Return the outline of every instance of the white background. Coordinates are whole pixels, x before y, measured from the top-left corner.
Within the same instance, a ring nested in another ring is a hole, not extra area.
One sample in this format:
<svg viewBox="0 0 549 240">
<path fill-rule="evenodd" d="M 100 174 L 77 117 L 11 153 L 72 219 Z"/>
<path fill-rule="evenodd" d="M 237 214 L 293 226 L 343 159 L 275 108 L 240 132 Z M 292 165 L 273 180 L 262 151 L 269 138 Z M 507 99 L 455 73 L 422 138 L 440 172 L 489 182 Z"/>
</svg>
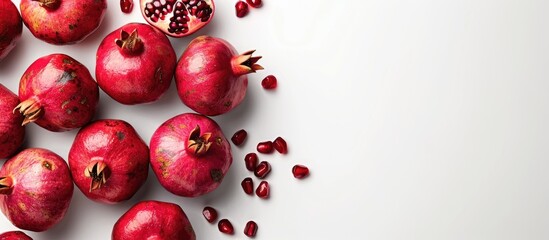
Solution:
<svg viewBox="0 0 549 240">
<path fill-rule="evenodd" d="M 549 239 L 549 93 L 549 14 L 549 2 L 544 0 L 424 0 L 316 1 L 264 0 L 264 6 L 240 20 L 234 14 L 234 1 L 218 0 L 216 14 L 211 24 L 194 35 L 207 34 L 227 39 L 241 52 L 256 48 L 265 70 L 251 75 L 247 98 L 236 110 L 216 118 L 228 137 L 241 128 L 248 130 L 249 136 L 242 148 L 233 147 L 234 163 L 220 188 L 208 195 L 192 199 L 173 196 L 160 186 L 152 172 L 147 182 L 132 200 L 118 205 L 104 205 L 87 200 L 77 188 L 66 219 L 47 232 L 29 234 L 36 239 L 57 240 L 109 239 L 113 223 L 133 204 L 146 198 L 180 203 L 192 222 L 198 239 L 247 239 L 242 231 L 246 222 L 252 218 L 260 225 L 256 239 L 434 239 Z M 122 15 L 117 1 L 110 0 L 106 18 L 98 30 L 84 42 L 70 46 L 55 46 L 36 40 L 26 28 L 16 49 L 0 65 L 0 82 L 16 93 L 20 76 L 36 58 L 55 52 L 66 53 L 85 64 L 93 74 L 95 67 L 95 51 L 104 36 L 127 22 L 135 21 L 144 22 L 137 4 L 131 15 Z M 180 102 L 173 85 L 160 101 L 149 105 L 129 106 L 118 104 L 102 93 L 98 118 L 118 118 L 131 122 L 147 143 L 158 124 L 175 115 L 190 110 Z M 273 170 L 268 180 L 271 184 L 271 198 L 267 200 L 246 196 L 241 189 L 240 181 L 251 174 L 244 167 L 243 156 L 254 149 L 257 142 L 272 139 L 283 136 L 289 144 L 289 155 L 260 155 L 260 159 L 272 162 Z M 29 124 L 26 147 L 46 147 L 66 158 L 76 132 L 53 133 Z M 221 218 L 229 218 L 235 227 L 235 236 L 224 235 L 202 218 L 201 211 L 206 204 L 218 208 Z M 301 181 L 293 178 L 290 169 L 297 162 L 311 167 L 311 177 Z M 270 93 L 261 88 L 260 80 L 269 73 L 279 78 L 279 87 Z M 171 40 L 179 57 L 192 37 Z M 15 229 L 5 217 L 0 217 L 0 231 Z"/>
</svg>

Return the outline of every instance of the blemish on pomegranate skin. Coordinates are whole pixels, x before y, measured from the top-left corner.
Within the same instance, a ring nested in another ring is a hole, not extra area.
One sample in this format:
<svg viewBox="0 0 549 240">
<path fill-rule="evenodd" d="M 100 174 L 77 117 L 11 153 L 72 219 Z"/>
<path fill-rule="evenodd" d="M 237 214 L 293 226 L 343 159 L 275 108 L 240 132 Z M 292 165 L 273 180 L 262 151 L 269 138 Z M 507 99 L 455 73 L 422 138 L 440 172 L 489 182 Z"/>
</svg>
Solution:
<svg viewBox="0 0 549 240">
<path fill-rule="evenodd" d="M 118 139 L 119 140 L 123 140 L 125 138 L 125 134 L 124 133 L 119 131 L 119 132 L 116 133 L 116 135 Z"/>
<path fill-rule="evenodd" d="M 46 161 L 45 160 L 42 164 L 43 167 L 49 170 L 52 170 L 52 166 L 50 162 Z"/>
</svg>

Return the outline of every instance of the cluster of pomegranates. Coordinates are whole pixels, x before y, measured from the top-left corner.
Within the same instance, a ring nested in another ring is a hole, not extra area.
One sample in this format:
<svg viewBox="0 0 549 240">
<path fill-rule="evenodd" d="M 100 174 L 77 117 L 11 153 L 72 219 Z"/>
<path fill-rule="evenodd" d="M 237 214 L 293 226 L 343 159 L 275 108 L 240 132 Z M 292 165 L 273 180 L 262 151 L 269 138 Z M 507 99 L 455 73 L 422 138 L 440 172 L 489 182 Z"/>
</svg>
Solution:
<svg viewBox="0 0 549 240">
<path fill-rule="evenodd" d="M 17 95 L 0 83 L 0 159 L 7 159 L 0 170 L 0 210 L 17 228 L 38 232 L 47 230 L 62 220 L 69 207 L 75 185 L 90 200 L 108 204 L 115 204 L 132 198 L 147 179 L 149 165 L 162 186 L 175 195 L 186 197 L 198 197 L 215 190 L 221 183 L 233 162 L 231 145 L 218 124 L 210 117 L 227 113 L 239 105 L 245 99 L 248 81 L 247 74 L 263 69 L 258 63 L 260 56 L 253 56 L 254 50 L 239 54 L 229 42 L 212 36 L 200 36 L 193 39 L 178 60 L 167 36 L 180 37 L 190 35 L 210 22 L 216 9 L 213 0 L 140 0 L 142 15 L 149 24 L 128 23 L 107 35 L 98 47 L 96 57 L 95 80 L 86 66 L 70 56 L 60 53 L 40 57 L 30 65 L 21 77 Z M 78 43 L 94 32 L 102 22 L 107 8 L 107 0 L 21 0 L 20 13 L 11 0 L 0 0 L 0 7 L 4 14 L 0 21 L 0 63 L 16 45 L 24 24 L 36 38 L 51 44 L 62 45 Z M 195 233 L 183 210 L 177 204 L 155 201 L 142 201 L 131 208 L 116 223 L 112 232 L 112 239 L 196 239 Z M 196 113 L 184 113 L 167 120 L 156 129 L 148 145 L 128 122 L 117 119 L 95 119 L 101 90 L 116 101 L 126 105 L 151 103 L 161 98 L 170 86 L 174 78 L 180 100 Z M 70 149 L 67 161 L 50 150 L 38 148 L 21 149 L 25 138 L 25 126 L 32 123 L 52 132 L 59 132 L 79 129 Z M 264 178 L 271 169 L 267 162 L 257 163 L 257 155 L 246 157 L 246 167 L 259 178 Z M 258 143 L 257 152 L 270 153 L 275 149 L 284 155 L 287 151 L 286 141 L 279 137 L 272 141 Z M 2 233 L 0 239 L 31 239 L 21 231 Z M 261 82 L 264 89 L 274 89 L 277 85 L 276 77 L 269 75 Z M 241 145 L 247 133 L 242 129 L 230 138 L 234 145 Z M 308 175 L 306 167 L 297 164 L 293 171 L 297 179 Z M 263 199 L 268 196 L 268 183 L 261 182 L 256 192 Z M 258 225 L 251 220 L 243 231 L 249 236 L 254 236 Z M 131 11 L 134 3 L 130 0 L 120 1 L 123 12 Z M 230 223 L 226 219 L 219 222 L 220 231 L 226 232 Z M 255 7 L 261 6 L 261 1 L 249 1 Z"/>
</svg>

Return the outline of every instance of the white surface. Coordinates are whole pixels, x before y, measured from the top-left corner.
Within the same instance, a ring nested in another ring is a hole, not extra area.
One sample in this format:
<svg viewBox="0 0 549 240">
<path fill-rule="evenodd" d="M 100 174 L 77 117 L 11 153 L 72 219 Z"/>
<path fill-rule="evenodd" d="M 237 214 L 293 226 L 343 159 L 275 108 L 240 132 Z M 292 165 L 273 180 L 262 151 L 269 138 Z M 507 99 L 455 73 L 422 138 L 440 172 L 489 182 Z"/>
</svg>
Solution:
<svg viewBox="0 0 549 240">
<path fill-rule="evenodd" d="M 234 16 L 234 1 L 218 1 L 216 15 L 211 24 L 197 34 L 209 34 L 227 39 L 240 51 L 256 49 L 266 70 L 251 76 L 248 96 L 243 104 L 231 113 L 216 118 L 229 138 L 240 127 L 248 130 L 249 136 L 243 148 L 234 148 L 234 164 L 220 188 L 209 195 L 193 199 L 177 197 L 161 188 L 152 172 L 146 184 L 130 202 L 112 206 L 90 202 L 76 189 L 68 215 L 59 225 L 44 233 L 28 233 L 38 240 L 110 239 L 112 226 L 121 214 L 139 200 L 154 199 L 179 203 L 192 221 L 198 239 L 247 239 L 241 231 L 248 220 L 253 219 L 260 225 L 256 239 L 434 239 L 549 239 L 549 145 L 549 66 L 549 2 L 542 0 L 484 0 L 443 1 L 427 0 L 315 1 L 265 0 L 262 9 L 252 9 L 247 17 L 239 19 Z M 17 48 L 0 66 L 0 81 L 15 92 L 22 72 L 37 58 L 55 51 L 69 54 L 94 71 L 96 47 L 105 35 L 127 22 L 142 21 L 137 5 L 131 15 L 121 14 L 117 1 L 110 1 L 106 19 L 98 31 L 81 44 L 70 46 L 54 46 L 35 40 L 26 28 Z M 147 143 L 158 125 L 176 114 L 189 111 L 179 100 L 173 84 L 166 96 L 154 104 L 128 107 L 118 104 L 102 93 L 99 118 L 119 118 L 131 122 Z M 273 171 L 268 178 L 272 187 L 271 199 L 266 201 L 244 195 L 239 182 L 251 174 L 243 167 L 243 155 L 255 149 L 256 142 L 273 139 L 279 135 L 285 137 L 291 148 L 287 157 L 276 154 L 259 157 L 272 163 Z M 49 148 L 65 158 L 76 132 L 50 133 L 32 124 L 28 127 L 27 146 Z M 202 218 L 201 211 L 206 204 L 218 209 L 221 217 L 230 219 L 235 227 L 235 236 L 224 235 Z M 309 165 L 313 174 L 304 181 L 294 180 L 289 169 L 296 163 Z M 273 92 L 263 91 L 259 81 L 269 73 L 279 78 L 279 88 Z M 191 38 L 171 40 L 179 57 Z M 16 229 L 4 217 L 0 217 L 0 231 Z"/>
</svg>

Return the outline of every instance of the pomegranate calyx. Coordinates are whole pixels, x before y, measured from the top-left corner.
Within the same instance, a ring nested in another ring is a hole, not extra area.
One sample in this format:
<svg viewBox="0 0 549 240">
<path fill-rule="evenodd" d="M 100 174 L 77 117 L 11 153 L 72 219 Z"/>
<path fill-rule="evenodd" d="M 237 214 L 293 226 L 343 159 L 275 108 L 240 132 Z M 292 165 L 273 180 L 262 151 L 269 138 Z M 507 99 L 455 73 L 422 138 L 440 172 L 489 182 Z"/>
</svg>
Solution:
<svg viewBox="0 0 549 240">
<path fill-rule="evenodd" d="M 17 111 L 24 115 L 24 119 L 22 123 L 22 127 L 29 123 L 35 121 L 40 118 L 40 117 L 42 113 L 42 108 L 40 104 L 35 100 L 31 98 L 24 101 L 19 104 L 13 109 L 13 114 Z"/>
<path fill-rule="evenodd" d="M 208 132 L 206 133 L 201 134 L 199 125 L 197 125 L 191 132 L 188 141 L 187 147 L 187 151 L 196 156 L 200 156 L 206 153 L 209 149 L 212 143 L 210 140 L 212 134 Z"/>
<path fill-rule="evenodd" d="M 13 186 L 13 181 L 11 177 L 0 177 L 0 194 L 9 194 L 12 192 Z"/>
<path fill-rule="evenodd" d="M 97 189 L 101 188 L 102 185 L 105 184 L 110 175 L 110 171 L 108 167 L 103 161 L 99 160 L 94 160 L 87 166 L 84 172 L 84 176 L 92 178 L 92 180 L 90 184 L 90 192 Z"/>
<path fill-rule="evenodd" d="M 142 40 L 138 37 L 138 33 L 136 28 L 130 33 L 127 32 L 123 30 L 122 29 L 120 39 L 115 39 L 115 43 L 120 49 L 123 52 L 130 55 L 137 55 L 143 52 L 144 47 L 143 44 Z"/>
<path fill-rule="evenodd" d="M 234 57 L 231 61 L 233 72 L 236 76 L 239 76 L 250 73 L 255 72 L 258 70 L 263 70 L 264 68 L 260 65 L 256 63 L 263 57 L 259 56 L 252 56 L 252 54 L 256 51 L 254 50 L 250 50 L 238 56 Z"/>
<path fill-rule="evenodd" d="M 58 8 L 59 8 L 60 4 L 61 4 L 61 0 L 32 0 L 40 3 L 38 4 L 42 7 L 46 8 L 48 10 L 54 10 Z"/>
</svg>

